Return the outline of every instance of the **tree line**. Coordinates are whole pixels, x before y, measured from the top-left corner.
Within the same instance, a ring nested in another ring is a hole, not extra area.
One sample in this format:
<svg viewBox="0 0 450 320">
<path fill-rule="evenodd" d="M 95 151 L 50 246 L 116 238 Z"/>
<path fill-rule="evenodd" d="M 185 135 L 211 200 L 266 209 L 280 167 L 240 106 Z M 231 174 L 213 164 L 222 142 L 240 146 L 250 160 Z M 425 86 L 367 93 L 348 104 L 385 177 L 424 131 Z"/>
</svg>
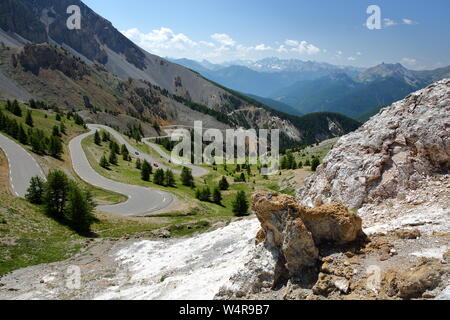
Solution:
<svg viewBox="0 0 450 320">
<path fill-rule="evenodd" d="M 40 155 L 48 155 L 59 159 L 63 153 L 63 147 L 61 139 L 62 134 L 66 134 L 66 128 L 63 122 L 58 126 L 54 127 L 51 135 L 46 135 L 43 130 L 34 128 L 34 122 L 31 110 L 27 110 L 25 118 L 25 126 L 17 121 L 17 120 L 8 116 L 0 110 L 0 130 L 25 145 L 29 145 L 32 147 L 32 151 Z M 23 117 L 22 110 L 16 100 L 12 102 L 7 100 L 6 109 L 17 117 Z"/>
<path fill-rule="evenodd" d="M 70 180 L 64 172 L 57 170 L 49 173 L 46 182 L 38 176 L 31 179 L 30 185 L 27 191 L 26 198 L 30 203 L 42 206 L 46 215 L 54 219 L 60 223 L 66 225 L 78 233 L 84 235 L 89 235 L 91 232 L 91 224 L 96 221 L 93 213 L 96 206 L 94 202 L 91 194 L 88 190 L 84 190 L 74 182 Z"/>
</svg>

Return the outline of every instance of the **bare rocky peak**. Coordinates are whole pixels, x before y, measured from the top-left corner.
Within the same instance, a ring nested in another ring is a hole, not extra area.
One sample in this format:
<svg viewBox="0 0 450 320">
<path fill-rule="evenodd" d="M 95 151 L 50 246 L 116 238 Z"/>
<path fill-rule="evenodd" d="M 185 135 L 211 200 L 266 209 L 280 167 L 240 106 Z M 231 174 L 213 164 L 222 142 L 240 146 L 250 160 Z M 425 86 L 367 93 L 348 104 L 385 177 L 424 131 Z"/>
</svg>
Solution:
<svg viewBox="0 0 450 320">
<path fill-rule="evenodd" d="M 300 203 L 311 206 L 336 202 L 340 202 L 352 208 L 360 208 L 363 204 L 377 202 L 418 187 L 420 182 L 429 176 L 436 174 L 448 172 L 450 168 L 450 79 L 445 79 L 415 93 L 383 110 L 355 132 L 342 137 L 318 169 L 317 173 L 308 179 L 304 188 L 298 191 L 297 198 Z"/>
</svg>

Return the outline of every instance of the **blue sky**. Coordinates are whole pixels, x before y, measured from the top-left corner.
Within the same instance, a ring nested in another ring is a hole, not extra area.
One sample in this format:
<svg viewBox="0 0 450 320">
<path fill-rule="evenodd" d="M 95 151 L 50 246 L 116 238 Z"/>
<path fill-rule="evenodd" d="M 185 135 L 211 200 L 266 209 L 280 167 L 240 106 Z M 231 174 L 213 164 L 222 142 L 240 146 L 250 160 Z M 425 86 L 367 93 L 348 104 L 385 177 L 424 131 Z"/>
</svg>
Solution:
<svg viewBox="0 0 450 320">
<path fill-rule="evenodd" d="M 450 64 L 450 0 L 309 0 L 157 0 L 82 0 L 92 9 L 110 21 L 129 38 L 145 49 L 160 56 L 221 62 L 240 59 L 255 60 L 271 56 L 328 62 L 341 65 L 370 66 L 383 62 L 390 63 L 399 62 L 412 69 L 436 68 Z M 381 8 L 382 30 L 369 30 L 365 25 L 369 16 L 366 12 L 369 5 L 377 5 Z"/>
</svg>

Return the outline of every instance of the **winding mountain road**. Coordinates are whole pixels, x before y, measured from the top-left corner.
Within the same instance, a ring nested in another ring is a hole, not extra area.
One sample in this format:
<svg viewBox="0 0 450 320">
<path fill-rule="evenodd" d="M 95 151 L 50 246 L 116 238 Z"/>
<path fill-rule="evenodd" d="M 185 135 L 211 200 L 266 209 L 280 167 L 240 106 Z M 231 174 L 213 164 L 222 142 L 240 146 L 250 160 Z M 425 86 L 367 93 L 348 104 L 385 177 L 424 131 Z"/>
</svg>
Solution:
<svg viewBox="0 0 450 320">
<path fill-rule="evenodd" d="M 46 178 L 41 168 L 36 161 L 22 146 L 10 139 L 0 134 L 0 147 L 6 155 L 9 165 L 9 173 L 11 189 L 16 196 L 24 198 L 27 192 L 28 186 L 29 188 L 31 178 L 38 176 L 45 180 Z"/>
<path fill-rule="evenodd" d="M 163 169 L 167 169 L 167 167 L 159 163 L 158 160 L 147 154 L 141 152 L 135 148 L 119 133 L 115 130 L 107 126 L 103 125 L 93 124 L 87 125 L 91 130 L 93 129 L 104 130 L 110 133 L 116 140 L 119 144 L 123 144 L 127 147 L 130 152 L 134 154 L 139 153 L 138 157 L 142 160 L 146 160 L 152 164 L 158 162 L 158 166 Z M 147 141 L 154 138 L 145 138 L 141 140 L 149 146 L 154 150 L 163 158 L 168 161 L 172 160 L 171 159 L 170 155 L 162 150 L 160 146 L 156 144 Z M 208 170 L 200 167 L 188 164 L 183 166 L 190 168 L 194 177 L 204 176 L 210 172 Z M 171 170 L 175 173 L 178 174 L 182 173 L 178 170 Z"/>
<path fill-rule="evenodd" d="M 81 142 L 86 138 L 94 134 L 97 129 L 97 125 L 88 125 L 91 131 L 77 137 L 70 141 L 69 148 L 71 154 L 73 167 L 75 171 L 81 179 L 94 186 L 129 196 L 127 202 L 115 205 L 103 206 L 96 207 L 98 210 L 124 216 L 140 216 L 148 214 L 167 208 L 177 201 L 177 198 L 172 194 L 154 189 L 139 186 L 131 185 L 113 181 L 102 176 L 92 168 L 83 150 Z M 123 140 L 116 139 L 120 142 Z"/>
</svg>

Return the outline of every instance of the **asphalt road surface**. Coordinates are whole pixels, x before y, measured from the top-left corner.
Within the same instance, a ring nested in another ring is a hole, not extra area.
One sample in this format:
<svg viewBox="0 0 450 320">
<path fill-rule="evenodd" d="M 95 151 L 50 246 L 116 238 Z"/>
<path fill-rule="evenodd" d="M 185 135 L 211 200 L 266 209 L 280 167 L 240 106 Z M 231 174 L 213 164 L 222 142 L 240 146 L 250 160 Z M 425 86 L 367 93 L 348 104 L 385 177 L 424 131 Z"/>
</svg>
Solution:
<svg viewBox="0 0 450 320">
<path fill-rule="evenodd" d="M 77 137 L 70 141 L 69 146 L 74 170 L 81 178 L 88 183 L 97 187 L 119 193 L 128 196 L 128 201 L 120 204 L 107 206 L 101 206 L 97 207 L 98 210 L 114 214 L 125 216 L 142 216 L 167 208 L 177 201 L 177 198 L 172 194 L 154 189 L 138 186 L 130 185 L 113 181 L 106 178 L 97 173 L 91 166 L 85 154 L 81 144 L 82 140 L 94 134 L 96 130 L 104 126 L 88 125 L 91 131 Z M 116 136 L 117 132 L 114 136 L 120 143 L 126 142 L 120 135 Z M 129 148 L 129 152 L 134 152 L 134 148 Z"/>
<path fill-rule="evenodd" d="M 13 192 L 16 196 L 24 198 L 26 194 L 32 177 L 38 176 L 45 180 L 45 176 L 41 168 L 33 157 L 21 146 L 12 140 L 0 134 L 0 148 L 5 152 L 9 165 L 10 184 Z"/>
</svg>

